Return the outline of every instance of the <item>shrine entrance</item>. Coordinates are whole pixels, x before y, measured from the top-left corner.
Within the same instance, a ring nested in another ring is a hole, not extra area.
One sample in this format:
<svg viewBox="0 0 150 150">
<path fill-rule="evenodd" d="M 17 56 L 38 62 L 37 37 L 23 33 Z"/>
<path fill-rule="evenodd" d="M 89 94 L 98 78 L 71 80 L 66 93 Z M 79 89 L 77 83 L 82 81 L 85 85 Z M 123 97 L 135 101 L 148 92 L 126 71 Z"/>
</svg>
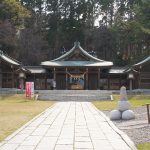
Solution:
<svg viewBox="0 0 150 150">
<path fill-rule="evenodd" d="M 70 90 L 88 90 L 88 89 L 92 90 L 96 90 L 100 89 L 100 68 L 106 69 L 110 68 L 113 64 L 112 62 L 102 60 L 95 57 L 91 55 L 81 47 L 79 42 L 75 42 L 74 45 L 74 47 L 67 52 L 61 56 L 53 60 L 49 61 L 42 62 L 41 65 L 46 67 L 47 68 L 52 70 L 53 78 L 54 81 L 56 81 L 56 89 L 61 90 L 65 90 L 63 89 Z"/>
<path fill-rule="evenodd" d="M 72 74 L 68 73 L 69 75 L 69 81 L 68 79 L 69 83 L 68 81 L 69 87 L 69 89 L 72 90 L 83 90 L 85 86 L 84 82 L 85 80 L 85 76 L 84 78 L 85 74 L 86 73 L 82 74 Z"/>
</svg>

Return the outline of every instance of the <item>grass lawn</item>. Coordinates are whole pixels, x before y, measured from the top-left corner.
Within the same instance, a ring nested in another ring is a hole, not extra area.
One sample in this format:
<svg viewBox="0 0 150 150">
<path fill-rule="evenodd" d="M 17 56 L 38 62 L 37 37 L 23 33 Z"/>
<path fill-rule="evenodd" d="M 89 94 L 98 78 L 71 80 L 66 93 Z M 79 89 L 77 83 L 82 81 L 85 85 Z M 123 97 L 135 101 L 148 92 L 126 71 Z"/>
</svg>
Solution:
<svg viewBox="0 0 150 150">
<path fill-rule="evenodd" d="M 103 110 L 111 110 L 116 108 L 117 106 L 118 101 L 120 98 L 120 96 L 118 95 L 113 95 L 114 100 L 112 101 L 93 101 L 93 103 L 98 109 Z M 140 107 L 146 103 L 150 103 L 150 95 L 135 95 L 133 96 L 128 96 L 128 98 L 130 102 L 132 107 Z"/>
<path fill-rule="evenodd" d="M 138 150 L 150 150 L 150 143 L 146 143 L 142 144 L 138 144 L 137 146 Z"/>
<path fill-rule="evenodd" d="M 50 106 L 55 103 L 51 101 L 39 101 L 27 99 L 22 95 L 0 95 L 0 141 L 1 141 L 17 129 L 30 120 L 35 116 Z"/>
</svg>

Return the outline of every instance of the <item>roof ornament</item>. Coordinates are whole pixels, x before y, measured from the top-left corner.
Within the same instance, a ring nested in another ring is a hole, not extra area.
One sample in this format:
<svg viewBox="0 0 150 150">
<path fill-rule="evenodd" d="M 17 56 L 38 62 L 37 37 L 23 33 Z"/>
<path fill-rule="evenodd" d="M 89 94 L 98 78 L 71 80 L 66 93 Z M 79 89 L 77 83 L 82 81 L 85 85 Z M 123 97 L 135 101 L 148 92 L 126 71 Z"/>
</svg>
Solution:
<svg viewBox="0 0 150 150">
<path fill-rule="evenodd" d="M 74 45 L 76 48 L 80 46 L 80 42 L 79 41 L 75 41 L 74 44 Z"/>
<path fill-rule="evenodd" d="M 61 56 L 62 55 L 66 53 L 66 50 L 64 46 L 60 49 Z"/>
<path fill-rule="evenodd" d="M 0 55 L 3 55 L 3 51 L 1 49 L 0 51 Z"/>
</svg>

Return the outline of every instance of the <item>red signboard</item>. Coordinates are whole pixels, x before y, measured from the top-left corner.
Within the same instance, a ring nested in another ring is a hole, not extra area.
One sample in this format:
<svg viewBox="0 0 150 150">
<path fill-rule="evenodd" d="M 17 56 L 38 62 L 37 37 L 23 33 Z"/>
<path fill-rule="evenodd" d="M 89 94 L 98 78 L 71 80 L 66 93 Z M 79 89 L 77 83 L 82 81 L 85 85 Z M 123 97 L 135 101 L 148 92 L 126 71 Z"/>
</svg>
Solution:
<svg viewBox="0 0 150 150">
<path fill-rule="evenodd" d="M 26 82 L 26 97 L 30 97 L 28 98 L 34 97 L 34 82 Z"/>
</svg>

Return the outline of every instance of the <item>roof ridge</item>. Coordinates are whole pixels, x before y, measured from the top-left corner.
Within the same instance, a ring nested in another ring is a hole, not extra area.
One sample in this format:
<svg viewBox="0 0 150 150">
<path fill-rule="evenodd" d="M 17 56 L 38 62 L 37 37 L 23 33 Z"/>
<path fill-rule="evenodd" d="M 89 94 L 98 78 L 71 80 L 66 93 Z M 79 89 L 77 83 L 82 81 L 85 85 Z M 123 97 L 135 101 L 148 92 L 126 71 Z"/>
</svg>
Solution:
<svg viewBox="0 0 150 150">
<path fill-rule="evenodd" d="M 59 61 L 63 59 L 73 52 L 76 48 L 80 48 L 78 49 L 85 55 L 91 59 L 95 61 L 102 62 L 106 61 L 95 57 L 90 54 L 80 46 L 80 42 L 76 41 L 75 43 L 74 41 L 74 46 L 67 52 L 59 57 L 55 59 L 49 61 L 55 62 L 53 61 Z M 107 62 L 109 62 L 108 60 Z"/>
<path fill-rule="evenodd" d="M 144 63 L 145 63 L 150 60 L 150 56 L 149 56 L 144 59 L 135 64 L 132 65 L 132 67 L 136 66 L 141 65 Z"/>
</svg>

